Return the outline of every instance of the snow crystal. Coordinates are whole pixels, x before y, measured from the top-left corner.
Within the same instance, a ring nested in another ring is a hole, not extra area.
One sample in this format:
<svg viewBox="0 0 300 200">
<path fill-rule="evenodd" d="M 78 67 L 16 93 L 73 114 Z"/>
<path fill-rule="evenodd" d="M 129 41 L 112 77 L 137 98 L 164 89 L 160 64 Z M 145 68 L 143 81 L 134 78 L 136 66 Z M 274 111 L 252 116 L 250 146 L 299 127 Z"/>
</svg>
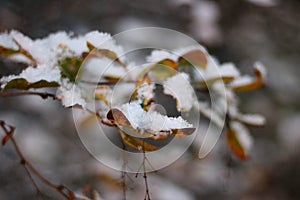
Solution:
<svg viewBox="0 0 300 200">
<path fill-rule="evenodd" d="M 63 79 L 61 85 L 58 89 L 56 95 L 57 99 L 61 99 L 63 106 L 68 107 L 74 106 L 75 105 L 79 105 L 85 108 L 86 102 L 83 98 L 81 93 L 81 89 L 77 86 L 75 84 L 71 83 L 66 79 Z"/>
<path fill-rule="evenodd" d="M 192 107 L 195 99 L 194 92 L 194 91 L 191 85 L 190 86 L 189 78 L 188 74 L 181 72 L 169 78 L 163 83 L 164 91 L 165 94 L 172 95 L 177 101 L 177 109 L 180 111 L 189 111 Z"/>
<path fill-rule="evenodd" d="M 161 114 L 155 111 L 152 111 L 146 112 L 137 101 L 132 101 L 134 102 L 123 104 L 120 108 L 120 109 L 124 114 L 130 122 L 133 127 L 136 128 L 149 130 L 156 131 L 169 131 L 172 129 L 192 128 L 192 125 L 185 120 L 180 116 L 176 118 L 174 117 L 169 117 L 165 115 L 161 115 Z"/>
</svg>

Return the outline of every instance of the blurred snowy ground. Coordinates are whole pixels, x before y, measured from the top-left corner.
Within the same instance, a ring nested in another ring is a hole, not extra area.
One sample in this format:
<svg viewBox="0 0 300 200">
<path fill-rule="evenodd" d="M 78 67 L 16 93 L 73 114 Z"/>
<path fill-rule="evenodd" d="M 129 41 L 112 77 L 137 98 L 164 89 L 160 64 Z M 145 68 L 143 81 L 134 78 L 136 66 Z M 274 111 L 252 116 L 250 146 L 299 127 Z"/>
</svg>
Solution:
<svg viewBox="0 0 300 200">
<path fill-rule="evenodd" d="M 242 111 L 265 114 L 268 124 L 263 128 L 253 128 L 252 132 L 255 138 L 255 143 L 251 158 L 244 162 L 235 160 L 228 166 L 228 153 L 224 144 L 220 141 L 211 154 L 204 161 L 196 158 L 199 145 L 199 140 L 176 162 L 164 169 L 149 175 L 150 188 L 153 199 L 167 200 L 174 199 L 300 199 L 300 177 L 298 172 L 300 165 L 300 100 L 300 66 L 300 0 L 294 0 L 229 0 L 225 1 L 213 0 L 170 0 L 166 1 L 150 0 L 145 1 L 131 0 L 72 1 L 2 0 L 0 4 L 0 31 L 17 29 L 32 37 L 42 37 L 58 30 L 71 31 L 78 34 L 96 29 L 114 34 L 127 29 L 146 26 L 160 26 L 180 31 L 191 36 L 208 47 L 209 51 L 223 62 L 232 61 L 244 72 L 251 73 L 252 63 L 257 60 L 262 61 L 269 71 L 266 87 L 258 91 L 240 94 Z M 106 199 L 120 199 L 122 192 L 119 183 L 121 179 L 120 173 L 106 167 L 97 161 L 85 150 L 75 130 L 70 110 L 63 109 L 59 103 L 52 100 L 43 100 L 38 97 L 12 98 L 0 98 L 0 118 L 16 126 L 16 138 L 28 159 L 49 178 L 54 181 L 63 183 L 77 191 L 89 183 Z M 0 199 L 39 199 L 10 144 L 0 148 Z M 143 199 L 144 187 L 142 176 L 135 178 L 133 173 L 128 180 L 128 199 Z M 19 72 L 22 66 L 14 65 L 1 60 L 1 75 Z M 62 198 L 47 188 L 43 188 L 54 199 Z M 41 196 L 40 199 L 52 199 Z"/>
</svg>

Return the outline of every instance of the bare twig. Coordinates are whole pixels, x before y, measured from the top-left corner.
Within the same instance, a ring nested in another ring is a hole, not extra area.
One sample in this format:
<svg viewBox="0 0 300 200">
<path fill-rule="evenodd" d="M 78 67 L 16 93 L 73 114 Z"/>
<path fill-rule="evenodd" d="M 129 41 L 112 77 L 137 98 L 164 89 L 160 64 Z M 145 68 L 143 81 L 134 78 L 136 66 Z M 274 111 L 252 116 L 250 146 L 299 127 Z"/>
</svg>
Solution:
<svg viewBox="0 0 300 200">
<path fill-rule="evenodd" d="M 67 199 L 69 200 L 73 200 L 75 198 L 74 193 L 73 191 L 62 185 L 58 185 L 54 183 L 48 179 L 43 175 L 26 159 L 13 136 L 13 133 L 15 129 L 16 128 L 12 126 L 5 123 L 4 121 L 0 120 L 0 126 L 5 133 L 6 135 L 3 137 L 7 139 L 4 141 L 10 140 L 12 144 L 15 149 L 17 154 L 21 160 L 21 163 L 24 167 L 29 177 L 32 182 L 38 193 L 41 193 L 39 189 L 32 176 L 33 173 L 40 181 L 41 181 L 46 185 L 50 187 L 55 190 Z M 6 143 L 2 141 L 3 146 Z M 6 138 L 9 137 L 9 139 Z"/>
<path fill-rule="evenodd" d="M 126 174 L 127 176 L 126 168 L 128 160 L 127 159 L 125 152 L 124 152 L 123 153 L 123 163 L 121 177 L 122 184 L 123 194 L 123 200 L 126 200 L 126 189 L 127 191 L 126 182 Z M 126 151 L 127 149 L 125 144 L 123 140 L 122 139 L 121 137 L 122 145 L 122 147 L 124 151 Z"/>
<path fill-rule="evenodd" d="M 143 142 L 143 176 L 145 184 L 146 189 L 145 194 L 144 200 L 151 200 L 150 195 L 148 183 L 147 176 L 146 168 L 145 165 L 146 157 L 144 145 L 144 139 Z"/>
</svg>

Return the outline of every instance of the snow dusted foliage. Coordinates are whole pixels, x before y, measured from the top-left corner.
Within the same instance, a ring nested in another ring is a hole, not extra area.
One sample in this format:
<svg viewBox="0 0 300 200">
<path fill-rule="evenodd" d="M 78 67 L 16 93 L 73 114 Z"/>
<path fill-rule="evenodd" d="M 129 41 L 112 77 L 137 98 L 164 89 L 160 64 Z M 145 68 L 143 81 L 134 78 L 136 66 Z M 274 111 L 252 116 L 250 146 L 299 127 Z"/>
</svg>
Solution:
<svg viewBox="0 0 300 200">
<path fill-rule="evenodd" d="M 183 137 L 192 134 L 196 126 L 181 116 L 171 117 L 153 110 L 157 97 L 157 86 L 162 84 L 164 96 L 172 96 L 176 103 L 175 109 L 180 113 L 185 113 L 195 110 L 209 119 L 218 126 L 226 125 L 227 135 L 227 141 L 232 152 L 241 159 L 245 159 L 252 145 L 252 139 L 246 125 L 262 126 L 265 122 L 264 117 L 256 114 L 242 114 L 238 109 L 238 103 L 237 92 L 257 89 L 264 84 L 266 76 L 266 69 L 260 62 L 255 63 L 253 76 L 241 75 L 237 67 L 232 63 L 221 64 L 207 52 L 205 48 L 200 45 L 171 50 L 154 50 L 146 59 L 148 64 L 140 66 L 134 66 L 134 60 L 127 60 L 122 47 L 115 43 L 110 34 L 93 31 L 81 36 L 77 36 L 63 32 L 58 32 L 41 39 L 32 39 L 15 30 L 0 34 L 0 55 L 12 61 L 27 64 L 21 73 L 16 75 L 3 76 L 0 80 L 2 92 L 12 89 L 21 90 L 37 90 L 51 87 L 56 89 L 56 99 L 61 100 L 63 107 L 72 107 L 76 106 L 93 114 L 104 124 L 114 126 L 119 130 L 121 136 L 125 143 L 140 150 L 141 144 L 145 144 L 141 140 L 124 132 L 125 129 L 152 139 L 164 139 L 169 136 Z M 210 101 L 198 100 L 199 93 L 214 96 L 214 106 Z M 154 150 L 155 146 L 149 145 L 144 150 Z M 94 102 L 95 111 L 88 106 Z M 222 119 L 228 120 L 223 124 Z"/>
<path fill-rule="evenodd" d="M 196 99 L 195 96 L 194 91 L 190 84 L 189 75 L 185 73 L 181 72 L 167 79 L 166 80 L 163 84 L 164 88 L 164 93 L 175 97 L 177 101 L 177 107 L 178 111 L 188 111 L 192 108 L 193 104 Z"/>
</svg>

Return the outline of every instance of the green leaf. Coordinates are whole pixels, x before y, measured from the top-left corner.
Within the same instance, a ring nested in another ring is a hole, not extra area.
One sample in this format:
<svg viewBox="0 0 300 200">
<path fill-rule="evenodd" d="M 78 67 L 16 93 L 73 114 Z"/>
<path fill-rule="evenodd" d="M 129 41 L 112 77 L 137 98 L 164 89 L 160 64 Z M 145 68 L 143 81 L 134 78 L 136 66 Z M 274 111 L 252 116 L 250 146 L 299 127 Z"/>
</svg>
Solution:
<svg viewBox="0 0 300 200">
<path fill-rule="evenodd" d="M 75 82 L 76 78 L 76 77 L 78 74 L 80 67 L 82 63 L 82 59 L 77 57 L 68 57 L 62 60 L 58 61 L 58 63 L 62 70 L 64 76 L 65 75 L 71 82 Z"/>
<path fill-rule="evenodd" d="M 26 79 L 22 78 L 17 78 L 12 80 L 7 83 L 3 90 L 12 89 L 27 90 L 31 88 L 38 88 L 53 87 L 57 87 L 60 85 L 56 82 L 50 82 L 43 80 L 38 81 L 33 83 L 28 82 Z"/>
</svg>

